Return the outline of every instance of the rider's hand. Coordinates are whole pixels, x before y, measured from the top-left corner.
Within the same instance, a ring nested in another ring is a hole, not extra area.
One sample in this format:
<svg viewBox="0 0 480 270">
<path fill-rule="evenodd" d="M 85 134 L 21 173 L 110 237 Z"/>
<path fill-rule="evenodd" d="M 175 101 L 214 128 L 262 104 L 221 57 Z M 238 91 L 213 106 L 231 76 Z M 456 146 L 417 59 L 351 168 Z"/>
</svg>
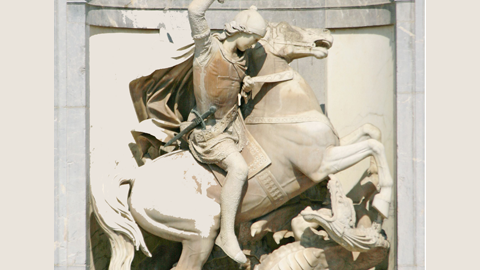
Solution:
<svg viewBox="0 0 480 270">
<path fill-rule="evenodd" d="M 244 77 L 242 91 L 247 93 L 253 90 L 254 83 L 253 79 L 249 76 L 248 75 Z"/>
</svg>

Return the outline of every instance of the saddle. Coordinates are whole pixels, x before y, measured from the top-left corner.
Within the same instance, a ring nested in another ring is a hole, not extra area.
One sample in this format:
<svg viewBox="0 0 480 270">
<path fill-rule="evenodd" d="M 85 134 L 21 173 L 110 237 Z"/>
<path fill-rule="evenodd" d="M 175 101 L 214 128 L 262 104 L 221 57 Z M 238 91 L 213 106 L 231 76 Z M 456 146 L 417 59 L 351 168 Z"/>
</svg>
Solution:
<svg viewBox="0 0 480 270">
<path fill-rule="evenodd" d="M 247 129 L 245 128 L 245 134 L 248 142 L 241 152 L 242 155 L 246 162 L 249 169 L 247 180 L 249 181 L 257 181 L 262 188 L 273 205 L 279 206 L 288 201 L 288 197 L 286 193 L 280 185 L 275 177 L 271 172 L 269 168 L 271 161 L 267 154 Z M 225 184 L 226 172 L 215 164 L 209 164 L 208 166 L 210 170 L 214 175 L 218 183 L 222 186 Z M 245 126 L 245 123 L 243 117 L 239 117 L 241 120 L 241 124 Z"/>
</svg>

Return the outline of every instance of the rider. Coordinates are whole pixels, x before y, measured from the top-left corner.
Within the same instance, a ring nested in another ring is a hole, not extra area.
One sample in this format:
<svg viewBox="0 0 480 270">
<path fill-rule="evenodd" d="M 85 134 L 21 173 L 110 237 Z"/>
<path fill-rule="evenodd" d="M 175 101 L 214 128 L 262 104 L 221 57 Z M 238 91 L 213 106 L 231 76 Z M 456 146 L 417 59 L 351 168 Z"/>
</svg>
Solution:
<svg viewBox="0 0 480 270">
<path fill-rule="evenodd" d="M 195 46 L 193 69 L 194 93 L 196 101 L 196 110 L 200 115 L 209 110 L 210 106 L 215 105 L 217 109 L 214 115 L 205 120 L 206 130 L 198 127 L 192 131 L 188 137 L 190 150 L 195 158 L 200 162 L 208 164 L 216 164 L 227 172 L 225 183 L 221 192 L 221 223 L 220 232 L 215 242 L 230 257 L 240 263 L 245 263 L 247 259 L 240 248 L 234 229 L 236 213 L 241 200 L 242 190 L 247 179 L 248 167 L 240 152 L 246 144 L 245 131 L 238 114 L 238 96 L 243 82 L 243 91 L 251 91 L 253 84 L 249 76 L 245 76 L 246 66 L 245 50 L 249 49 L 261 38 L 266 34 L 266 22 L 253 6 L 248 10 L 241 11 L 231 23 L 226 23 L 222 34 L 212 34 L 205 18 L 205 12 L 215 0 L 195 0 L 189 5 L 188 14 Z M 189 121 L 194 118 L 194 114 L 190 113 Z M 219 0 L 222 4 L 223 0 Z"/>
</svg>

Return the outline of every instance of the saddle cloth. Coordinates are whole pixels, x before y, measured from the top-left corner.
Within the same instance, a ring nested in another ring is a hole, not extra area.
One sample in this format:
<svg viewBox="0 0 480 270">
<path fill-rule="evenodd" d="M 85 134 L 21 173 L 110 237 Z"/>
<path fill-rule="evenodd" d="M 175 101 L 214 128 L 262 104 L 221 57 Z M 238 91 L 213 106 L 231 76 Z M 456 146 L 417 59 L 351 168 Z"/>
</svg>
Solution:
<svg viewBox="0 0 480 270">
<path fill-rule="evenodd" d="M 245 127 L 245 133 L 248 143 L 243 149 L 241 153 L 247 164 L 249 169 L 248 176 L 248 181 L 257 181 L 269 198 L 273 205 L 279 206 L 286 202 L 289 198 L 274 176 L 268 168 L 271 163 L 270 159 L 263 149 L 254 138 L 249 131 Z M 213 173 L 218 183 L 222 186 L 225 184 L 226 172 L 215 164 L 209 164 L 208 166 Z M 239 115 L 242 125 L 245 125 L 243 118 Z"/>
<path fill-rule="evenodd" d="M 247 140 L 247 144 L 246 145 L 241 152 L 241 153 L 247 164 L 249 169 L 248 175 L 248 179 L 252 179 L 258 173 L 271 164 L 271 160 L 270 159 L 263 149 L 258 143 L 247 129 L 246 129 L 244 120 L 240 113 L 239 113 L 238 117 L 245 130 L 245 136 Z M 216 178 L 220 185 L 223 186 L 224 184 L 226 172 L 222 169 L 216 165 L 212 164 L 209 166 Z"/>
</svg>

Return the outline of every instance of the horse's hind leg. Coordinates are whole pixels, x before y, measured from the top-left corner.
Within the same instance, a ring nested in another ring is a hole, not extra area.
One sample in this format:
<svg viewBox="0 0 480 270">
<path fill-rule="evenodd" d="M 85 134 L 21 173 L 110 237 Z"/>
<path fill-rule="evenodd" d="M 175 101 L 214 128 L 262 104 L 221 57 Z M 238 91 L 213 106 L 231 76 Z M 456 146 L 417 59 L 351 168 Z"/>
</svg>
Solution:
<svg viewBox="0 0 480 270">
<path fill-rule="evenodd" d="M 180 259 L 174 270 L 201 270 L 203 266 L 207 260 L 210 254 L 214 244 L 214 238 L 210 237 L 206 238 L 200 237 L 196 238 L 182 241 L 183 248 Z"/>
<path fill-rule="evenodd" d="M 182 241 L 182 252 L 179 260 L 175 270 L 201 270 L 203 266 L 207 260 L 211 252 L 214 245 L 215 238 L 217 237 L 220 224 L 220 218 L 219 214 L 214 216 L 213 222 L 209 228 L 209 231 L 204 231 L 204 235 L 202 235 L 201 231 L 198 231 L 198 235 L 186 238 Z"/>
<path fill-rule="evenodd" d="M 361 142 L 348 145 L 330 147 L 326 149 L 320 166 L 315 172 L 306 175 L 314 181 L 320 182 L 330 174 L 334 174 L 346 169 L 359 162 L 369 156 L 373 156 L 378 167 L 379 185 L 380 193 L 376 194 L 373 201 L 372 206 L 378 210 L 383 217 L 388 217 L 389 205 L 391 201 L 393 181 L 389 170 L 383 145 L 375 139 L 369 139 Z"/>
</svg>

